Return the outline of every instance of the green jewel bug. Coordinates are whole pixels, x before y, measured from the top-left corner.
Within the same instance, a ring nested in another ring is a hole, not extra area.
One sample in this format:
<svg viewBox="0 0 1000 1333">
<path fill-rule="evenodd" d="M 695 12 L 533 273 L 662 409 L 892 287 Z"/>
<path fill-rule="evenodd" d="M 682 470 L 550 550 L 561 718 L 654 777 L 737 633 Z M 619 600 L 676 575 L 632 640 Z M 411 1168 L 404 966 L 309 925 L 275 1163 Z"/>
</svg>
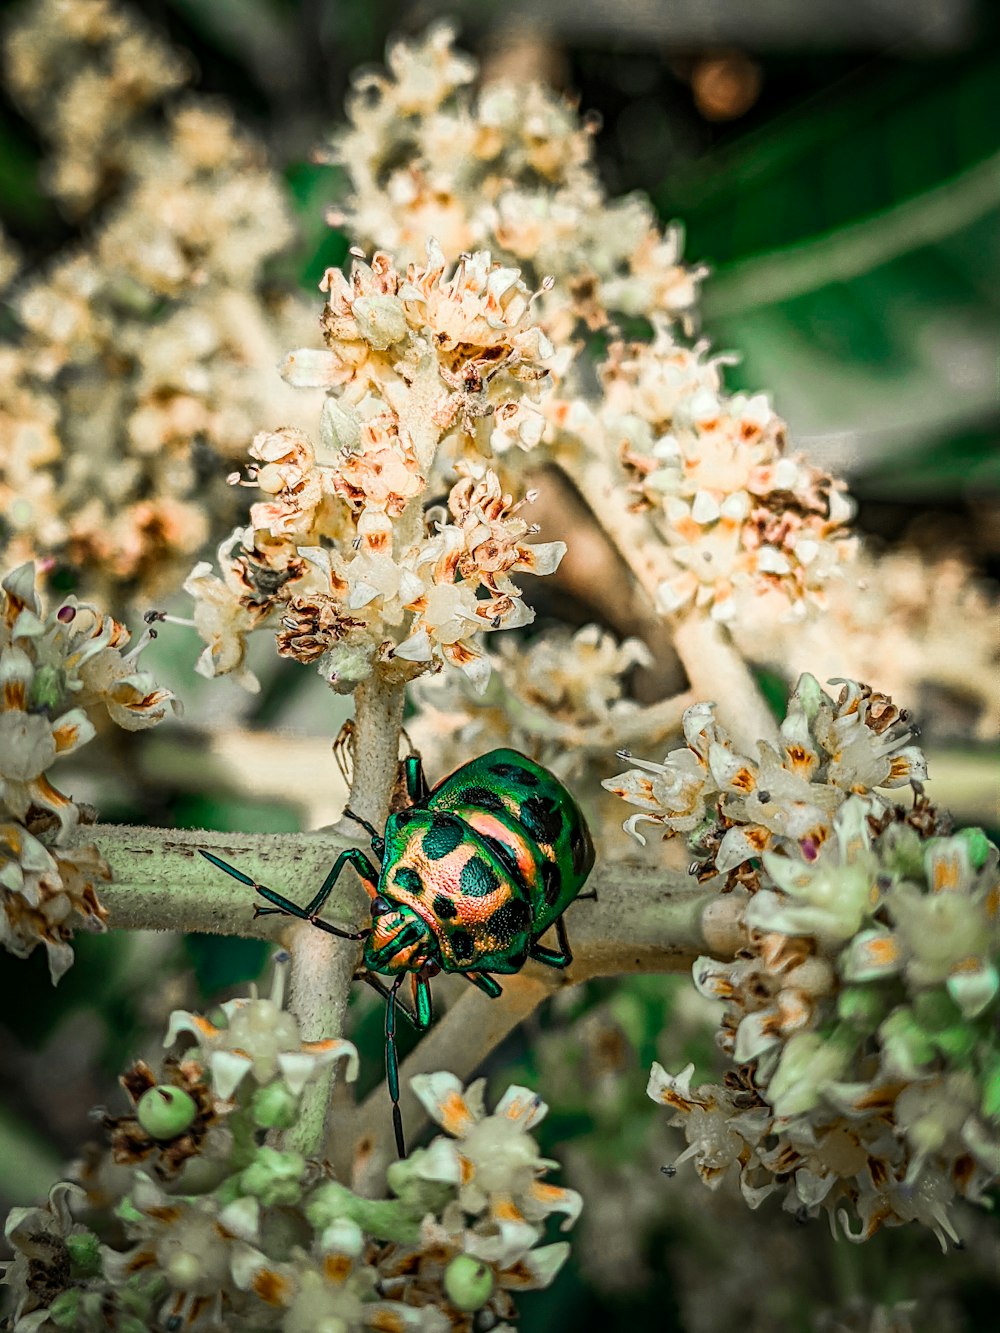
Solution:
<svg viewBox="0 0 1000 1333">
<path fill-rule="evenodd" d="M 397 1151 L 404 1158 L 395 1031 L 397 994 L 407 974 L 411 976 L 414 1012 L 410 1017 L 419 1032 L 432 1024 L 431 978 L 441 971 L 460 973 L 493 999 L 503 992 L 492 974 L 516 974 L 529 957 L 554 968 L 566 968 L 573 960 L 562 914 L 581 892 L 594 863 L 594 849 L 584 817 L 570 792 L 554 775 L 528 757 L 511 749 L 498 749 L 473 759 L 429 790 L 419 756 L 411 755 L 403 762 L 409 806 L 389 816 L 383 835 L 348 809 L 344 812 L 368 832 L 378 869 L 358 847 L 341 851 L 317 893 L 304 908 L 205 850 L 200 853 L 214 865 L 256 890 L 271 906 L 255 908 L 255 914 L 280 913 L 299 918 L 341 938 L 364 941 L 362 976 L 386 998 L 386 1071 Z M 352 864 L 371 900 L 372 927 L 352 932 L 333 926 L 317 916 L 346 865 Z M 539 939 L 554 925 L 559 948 L 541 946 Z M 388 988 L 377 979 L 378 975 L 394 977 Z"/>
</svg>

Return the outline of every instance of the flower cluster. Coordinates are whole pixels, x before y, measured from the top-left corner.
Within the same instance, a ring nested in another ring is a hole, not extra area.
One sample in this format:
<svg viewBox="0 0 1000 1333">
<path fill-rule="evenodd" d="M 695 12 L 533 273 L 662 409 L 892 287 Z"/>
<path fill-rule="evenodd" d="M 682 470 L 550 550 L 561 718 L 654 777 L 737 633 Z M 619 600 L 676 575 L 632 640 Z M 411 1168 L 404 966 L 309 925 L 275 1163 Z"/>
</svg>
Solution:
<svg viewBox="0 0 1000 1333">
<path fill-rule="evenodd" d="M 21 333 L 16 343 L 2 350 L 5 397 L 0 413 L 0 483 L 8 561 L 50 556 L 72 568 L 80 589 L 117 609 L 134 597 L 155 598 L 174 587 L 209 537 L 212 520 L 221 528 L 234 521 L 238 509 L 224 481 L 224 460 L 238 457 L 263 419 L 297 420 L 295 398 L 272 372 L 283 345 L 304 323 L 299 306 L 263 298 L 262 267 L 293 235 L 280 185 L 265 163 L 261 147 L 239 131 L 226 111 L 204 101 L 168 102 L 157 117 L 153 109 L 184 75 L 187 63 L 105 0 L 38 0 L 9 39 L 9 74 L 15 93 L 53 145 L 56 190 L 75 209 L 86 209 L 99 196 L 103 210 L 82 245 L 16 284 L 9 298 Z"/>
<path fill-rule="evenodd" d="M 387 247 L 403 261 L 421 258 L 428 239 L 435 238 L 450 259 L 479 248 L 520 269 L 534 286 L 548 275 L 554 283 L 542 300 L 544 326 L 557 340 L 565 340 L 581 322 L 592 329 L 607 324 L 610 314 L 645 317 L 656 311 L 686 321 L 694 308 L 701 273 L 680 263 L 681 233 L 676 226 L 662 233 L 649 200 L 638 194 L 609 202 L 591 161 L 595 121 L 581 120 L 574 105 L 539 85 L 521 86 L 494 83 L 475 94 L 469 89 L 477 74 L 476 62 L 454 50 L 452 29 L 439 24 L 420 41 L 395 43 L 387 53 L 388 70 L 359 74 L 348 102 L 349 126 L 335 137 L 331 154 L 348 172 L 353 193 L 336 219 L 365 244 Z"/>
<path fill-rule="evenodd" d="M 489 656 L 493 670 L 487 690 L 478 696 L 463 677 L 439 677 L 420 681 L 414 690 L 421 710 L 407 730 L 434 770 L 447 772 L 492 747 L 507 745 L 530 755 L 562 778 L 578 777 L 589 760 L 605 756 L 612 744 L 665 737 L 675 729 L 680 710 L 655 705 L 644 708 L 625 695 L 629 672 L 652 661 L 648 648 L 636 637 L 620 641 L 596 624 L 575 631 L 559 628 L 544 631 L 527 642 L 502 639 Z"/>
<path fill-rule="evenodd" d="M 47 185 L 71 214 L 83 214 L 129 170 L 130 139 L 145 112 L 185 82 L 190 72 L 188 60 L 165 45 L 143 21 L 105 0 L 36 0 L 28 16 L 10 35 L 6 50 L 7 72 L 12 91 L 55 149 L 47 174 Z"/>
<path fill-rule="evenodd" d="M 96 734 L 92 713 L 102 706 L 113 723 L 131 731 L 156 725 L 166 714 L 173 696 L 137 667 L 136 658 L 148 635 L 129 653 L 122 653 L 130 637 L 123 625 L 71 596 L 46 614 L 34 587 L 34 567 L 26 563 L 0 582 L 0 941 L 17 956 L 26 957 L 40 943 L 46 947 L 53 980 L 58 980 L 72 962 L 71 935 L 75 928 L 103 929 L 105 915 L 96 896 L 96 885 L 110 874 L 95 846 L 74 840 L 78 824 L 93 821 L 93 812 L 74 803 L 51 783 L 47 771 L 57 759 L 72 753 Z"/>
<path fill-rule="evenodd" d="M 756 760 L 738 754 L 706 705 L 690 709 L 684 718 L 687 747 L 607 782 L 607 787 L 642 809 L 626 827 L 646 819 L 688 839 L 700 876 L 732 896 L 745 939 L 732 962 L 698 959 L 693 976 L 700 993 L 725 1002 L 717 1042 L 735 1064 L 724 1085 L 692 1087 L 693 1064 L 674 1077 L 654 1064 L 648 1093 L 674 1110 L 690 1145 L 677 1161 L 693 1156 L 703 1181 L 715 1187 L 732 1168 L 751 1207 L 779 1189 L 786 1208 L 805 1218 L 827 1210 L 853 1240 L 867 1239 L 878 1227 L 915 1220 L 956 1239 L 948 1208 L 957 1195 L 977 1202 L 996 1179 L 1000 1148 L 1000 1048 L 996 1042 L 1000 1000 L 1000 857 L 978 829 L 952 833 L 950 823 L 919 794 L 924 763 L 892 701 L 848 681 L 834 701 L 807 675 L 800 680 L 781 730 L 779 750 L 761 742 Z M 909 783 L 919 792 L 911 810 L 895 806 L 878 789 Z"/>
<path fill-rule="evenodd" d="M 760 598 L 770 593 L 777 613 L 801 619 L 810 607 L 822 602 L 825 587 L 855 550 L 846 527 L 854 511 L 841 483 L 798 456 L 786 454 L 785 427 L 764 395 L 726 394 L 719 361 L 702 346 L 691 349 L 676 341 L 665 322 L 654 317 L 655 337 L 651 343 L 613 344 L 599 369 L 604 393 L 598 404 L 569 400 L 554 402 L 549 410 L 553 425 L 570 456 L 596 457 L 611 465 L 615 482 L 630 492 L 633 509 L 649 521 L 643 537 L 658 571 L 649 590 L 665 615 L 699 608 L 723 623 L 759 617 Z"/>
<path fill-rule="evenodd" d="M 475 643 L 478 633 L 526 624 L 533 618 L 512 575 L 554 571 L 565 548 L 561 542 L 534 544 L 524 540 L 533 530 L 520 514 L 524 502 L 506 491 L 491 459 L 514 445 L 527 450 L 539 440 L 543 422 L 537 406 L 552 348 L 532 317 L 530 294 L 515 271 L 492 262 L 485 252 L 465 257 L 451 270 L 432 244 L 426 262 L 400 273 L 384 253 L 354 264 L 349 277 L 331 269 L 323 282 L 329 294 L 322 321 L 327 347 L 290 353 L 284 374 L 293 385 L 327 389 L 318 447 L 301 430 L 285 429 L 256 436 L 247 484 L 261 492 L 245 529 L 237 529 L 219 551 L 220 577 L 206 563 L 195 568 L 185 587 L 196 599 L 195 621 L 208 646 L 198 667 L 206 674 L 244 671 L 245 636 L 265 620 L 276 626 L 279 653 L 316 666 L 334 689 L 349 692 L 379 664 L 404 680 L 444 661 L 460 668 L 482 687 L 490 667 Z M 424 509 L 447 486 L 447 507 Z"/>
<path fill-rule="evenodd" d="M 562 1212 L 569 1227 L 579 1213 L 579 1196 L 542 1179 L 554 1163 L 541 1157 L 530 1133 L 547 1108 L 525 1088 L 510 1088 L 492 1115 L 486 1115 L 480 1083 L 466 1091 L 447 1073 L 415 1080 L 416 1093 L 448 1133 L 389 1168 L 391 1198 L 374 1200 L 358 1196 L 332 1177 L 328 1167 L 274 1141 L 274 1133 L 295 1124 L 301 1092 L 322 1064 L 344 1059 L 348 1080 L 357 1073 L 357 1054 L 346 1040 L 301 1043 L 295 1019 L 282 1008 L 283 964 L 279 963 L 272 997 L 253 996 L 224 1005 L 225 1026 L 183 1011 L 173 1014 L 165 1044 L 186 1032 L 196 1039 L 180 1061 L 168 1061 L 160 1084 L 146 1065 L 131 1071 L 122 1081 L 134 1104 L 130 1116 L 104 1119 L 112 1134 L 112 1156 L 94 1156 L 76 1170 L 77 1183 L 56 1185 L 46 1207 L 13 1210 L 6 1229 L 16 1256 L 5 1274 L 17 1300 L 12 1327 L 19 1333 L 94 1326 L 103 1319 L 123 1328 L 249 1329 L 300 1333 L 320 1329 L 471 1333 L 515 1316 L 514 1293 L 548 1285 L 566 1258 L 568 1242 L 539 1245 L 547 1216 Z M 110 1244 L 100 1243 L 99 1233 L 118 1237 Z"/>
</svg>

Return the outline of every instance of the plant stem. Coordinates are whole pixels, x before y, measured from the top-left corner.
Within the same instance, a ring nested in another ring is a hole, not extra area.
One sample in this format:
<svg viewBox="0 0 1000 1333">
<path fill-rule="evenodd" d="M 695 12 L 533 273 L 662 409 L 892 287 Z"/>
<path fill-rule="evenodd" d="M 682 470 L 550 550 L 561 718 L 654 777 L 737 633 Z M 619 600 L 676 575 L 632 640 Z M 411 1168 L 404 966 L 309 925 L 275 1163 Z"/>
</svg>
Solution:
<svg viewBox="0 0 1000 1333">
<path fill-rule="evenodd" d="M 674 633 L 675 646 L 687 673 L 693 692 L 698 699 L 715 702 L 717 717 L 730 734 L 737 747 L 747 755 L 756 756 L 756 743 L 762 739 L 776 746 L 778 739 L 777 724 L 746 662 L 732 643 L 727 631 L 703 613 L 690 611 L 678 618 Z"/>
<path fill-rule="evenodd" d="M 307 921 L 294 926 L 288 944 L 292 960 L 288 1008 L 297 1018 L 302 1038 L 309 1042 L 341 1036 L 352 980 L 360 961 L 361 945 L 317 930 Z M 348 805 L 358 815 L 378 827 L 384 823 L 397 770 L 399 737 L 403 711 L 403 685 L 388 683 L 376 672 L 356 690 L 352 785 Z M 281 1148 L 294 1149 L 308 1155 L 322 1155 L 328 1141 L 332 1096 L 336 1075 L 336 1066 L 328 1066 L 317 1073 L 303 1089 L 295 1125 L 280 1135 Z"/>
<path fill-rule="evenodd" d="M 673 620 L 674 645 L 686 672 L 692 692 L 697 699 L 716 702 L 718 717 L 741 749 L 754 756 L 757 740 L 777 741 L 777 726 L 747 665 L 730 640 L 727 632 L 701 612 L 691 610 Z M 571 477 L 604 531 L 629 566 L 652 607 L 656 607 L 659 585 L 676 573 L 668 550 L 644 514 L 630 510 L 628 494 L 620 479 L 612 475 L 607 459 L 592 455 L 581 461 L 573 460 Z"/>
</svg>

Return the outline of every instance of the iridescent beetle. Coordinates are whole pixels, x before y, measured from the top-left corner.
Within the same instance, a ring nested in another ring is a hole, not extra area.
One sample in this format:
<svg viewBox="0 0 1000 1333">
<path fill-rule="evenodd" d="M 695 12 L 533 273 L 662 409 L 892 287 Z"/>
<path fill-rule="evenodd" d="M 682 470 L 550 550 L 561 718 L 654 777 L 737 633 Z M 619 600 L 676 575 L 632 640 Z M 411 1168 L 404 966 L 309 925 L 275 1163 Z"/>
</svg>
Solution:
<svg viewBox="0 0 1000 1333">
<path fill-rule="evenodd" d="M 519 752 L 499 748 L 469 762 L 429 790 L 418 755 L 403 761 L 409 807 L 387 818 L 384 836 L 349 810 L 344 811 L 370 834 L 372 851 L 381 863 L 377 871 L 363 851 L 354 847 L 340 852 L 318 892 L 305 907 L 256 882 L 213 854 L 201 851 L 209 861 L 256 891 L 273 906 L 255 908 L 255 914 L 279 913 L 295 916 L 344 939 L 364 940 L 364 975 L 386 999 L 386 1074 L 399 1156 L 406 1155 L 400 1110 L 395 1024 L 397 993 L 407 973 L 411 975 L 416 1029 L 424 1032 L 433 1020 L 429 980 L 440 971 L 460 973 L 494 999 L 502 992 L 492 974 L 516 973 L 529 957 L 554 968 L 565 968 L 573 960 L 562 914 L 579 895 L 594 863 L 594 850 L 585 820 L 572 795 L 553 774 Z M 347 863 L 353 865 L 371 899 L 372 928 L 351 933 L 320 919 L 318 915 Z M 538 939 L 554 925 L 559 948 L 542 946 Z M 395 977 L 388 988 L 377 981 L 375 973 Z"/>
</svg>

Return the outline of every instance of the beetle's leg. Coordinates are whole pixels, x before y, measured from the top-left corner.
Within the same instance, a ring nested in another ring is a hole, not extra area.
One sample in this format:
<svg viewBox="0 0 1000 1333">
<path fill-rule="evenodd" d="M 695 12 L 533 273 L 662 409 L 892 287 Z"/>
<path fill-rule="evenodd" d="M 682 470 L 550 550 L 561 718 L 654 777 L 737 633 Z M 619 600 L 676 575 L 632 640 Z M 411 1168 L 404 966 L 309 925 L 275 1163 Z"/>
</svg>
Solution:
<svg viewBox="0 0 1000 1333">
<path fill-rule="evenodd" d="M 371 928 L 356 932 L 345 931 L 319 919 L 315 914 L 325 902 L 344 867 L 348 863 L 352 863 L 369 893 L 374 894 L 377 890 L 377 876 L 364 854 L 359 849 L 351 848 L 340 853 L 318 892 L 305 908 L 299 906 L 286 897 L 257 882 L 214 854 L 201 849 L 201 855 L 217 867 L 253 889 L 274 906 L 270 908 L 255 908 L 255 915 L 277 912 L 308 921 L 324 931 L 349 940 L 360 940 L 368 937 Z"/>
<path fill-rule="evenodd" d="M 554 923 L 559 947 L 557 951 L 534 942 L 529 950 L 529 957 L 548 966 L 561 969 L 569 966 L 574 961 L 563 917 L 559 916 Z"/>
<path fill-rule="evenodd" d="M 414 1003 L 415 1026 L 418 1032 L 426 1031 L 430 1026 L 433 1020 L 433 1008 L 430 981 L 425 970 L 412 974 L 412 991 Z"/>
<path fill-rule="evenodd" d="M 416 803 L 424 800 L 429 794 L 429 787 L 423 769 L 422 760 L 420 756 L 414 753 L 407 756 L 403 762 L 407 793 L 411 802 Z"/>
<path fill-rule="evenodd" d="M 591 900 L 596 901 L 598 900 L 597 889 L 593 889 L 585 893 L 578 894 L 575 901 Z"/>
<path fill-rule="evenodd" d="M 461 974 L 491 998 L 498 998 L 502 993 L 502 989 L 492 976 L 485 973 L 465 972 Z"/>
<path fill-rule="evenodd" d="M 362 980 L 372 987 L 384 999 L 388 1001 L 390 994 L 389 988 L 384 985 L 377 976 L 369 971 L 360 971 L 354 974 L 354 980 Z M 401 1010 L 415 1030 L 420 1030 L 416 1017 L 401 1000 L 397 999 L 397 1007 Z"/>
<path fill-rule="evenodd" d="M 406 1152 L 399 1101 L 398 1058 L 395 1037 L 395 1024 L 397 993 L 406 973 L 400 971 L 389 989 L 386 1006 L 385 1029 L 386 1044 L 385 1053 L 386 1079 L 392 1107 L 392 1122 L 398 1157 L 403 1160 L 406 1156 Z"/>
</svg>

